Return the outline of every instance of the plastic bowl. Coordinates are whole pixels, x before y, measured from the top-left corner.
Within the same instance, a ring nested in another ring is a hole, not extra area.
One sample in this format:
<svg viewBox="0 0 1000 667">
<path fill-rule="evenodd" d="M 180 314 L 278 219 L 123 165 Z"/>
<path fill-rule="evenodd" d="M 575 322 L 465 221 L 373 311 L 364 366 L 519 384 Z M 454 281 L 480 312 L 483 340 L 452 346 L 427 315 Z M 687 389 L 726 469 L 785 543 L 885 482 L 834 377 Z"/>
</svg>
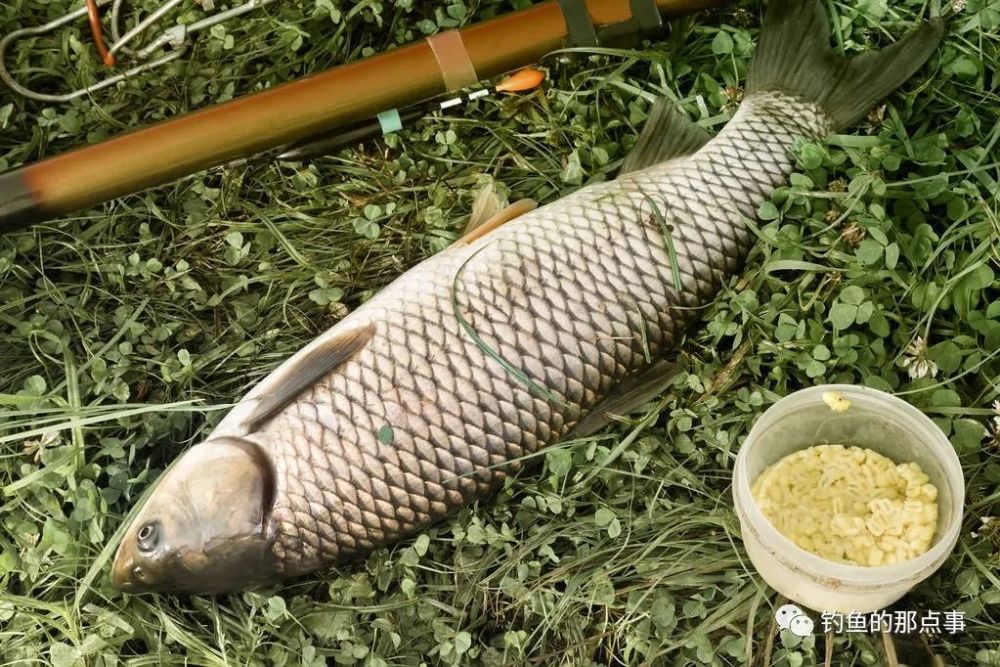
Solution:
<svg viewBox="0 0 1000 667">
<path fill-rule="evenodd" d="M 789 599 L 815 610 L 846 613 L 876 611 L 894 602 L 940 567 L 956 544 L 962 520 L 965 489 L 964 477 L 957 455 L 943 432 L 922 412 L 900 399 L 879 390 L 855 385 L 822 385 L 796 392 L 779 400 L 758 418 L 739 452 L 734 470 L 733 496 L 746 550 L 755 568 L 766 582 Z M 899 463 L 917 462 L 938 490 L 938 523 L 930 549 L 916 558 L 900 563 L 875 567 L 854 566 L 827 560 L 804 550 L 778 532 L 758 508 L 751 494 L 751 485 L 766 468 L 794 451 L 825 443 L 867 447 Z M 852 402 L 848 410 L 836 413 L 821 399 L 824 392 L 837 392 Z"/>
</svg>

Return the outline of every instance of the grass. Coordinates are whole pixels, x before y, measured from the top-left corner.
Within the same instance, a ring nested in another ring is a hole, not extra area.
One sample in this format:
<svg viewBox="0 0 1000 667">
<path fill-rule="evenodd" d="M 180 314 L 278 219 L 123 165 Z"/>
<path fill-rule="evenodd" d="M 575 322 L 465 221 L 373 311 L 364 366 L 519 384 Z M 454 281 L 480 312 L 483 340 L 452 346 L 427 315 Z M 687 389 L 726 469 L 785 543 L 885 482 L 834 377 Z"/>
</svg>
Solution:
<svg viewBox="0 0 1000 667">
<path fill-rule="evenodd" d="M 836 41 L 851 51 L 888 43 L 929 12 L 946 15 L 949 35 L 928 66 L 866 121 L 822 145 L 802 145 L 795 174 L 750 223 L 759 240 L 744 273 L 734 277 L 681 347 L 688 364 L 667 393 L 634 419 L 541 453 L 539 466 L 414 540 L 388 547 L 349 567 L 271 589 L 217 598 L 119 595 L 106 582 L 112 547 L 123 517 L 171 459 L 206 433 L 234 401 L 285 358 L 408 267 L 456 239 L 480 185 L 494 178 L 501 195 L 549 201 L 586 182 L 612 177 L 655 97 L 666 94 L 709 130 L 718 130 L 735 109 L 758 24 L 758 8 L 750 2 L 674 24 L 668 38 L 639 49 L 574 51 L 551 57 L 544 94 L 479 101 L 469 113 L 427 120 L 392 138 L 305 165 L 258 162 L 219 168 L 0 240 L 0 664 L 367 665 L 652 665 L 823 664 L 824 638 L 800 640 L 770 625 L 778 598 L 750 569 L 731 506 L 730 479 L 735 453 L 757 415 L 783 394 L 820 382 L 861 382 L 894 392 L 926 411 L 951 438 L 965 469 L 968 498 L 961 540 L 944 567 L 900 602 L 900 608 L 963 610 L 967 631 L 929 639 L 951 665 L 1000 665 L 1000 523 L 985 518 L 999 514 L 1000 454 L 992 403 L 1000 397 L 1000 258 L 998 194 L 1000 6 L 996 0 L 830 2 Z M 204 36 L 187 59 L 89 99 L 53 106 L 25 102 L 0 89 L 0 168 L 15 165 L 289 79 L 512 8 L 508 3 L 317 2 L 285 3 Z M 84 32 L 70 32 L 13 53 L 17 69 L 33 66 L 40 85 L 81 85 L 100 72 Z M 882 664 L 878 636 L 855 633 L 834 638 L 833 665 Z M 0 32 L 49 20 L 69 5 L 15 0 L 0 6 Z"/>
</svg>

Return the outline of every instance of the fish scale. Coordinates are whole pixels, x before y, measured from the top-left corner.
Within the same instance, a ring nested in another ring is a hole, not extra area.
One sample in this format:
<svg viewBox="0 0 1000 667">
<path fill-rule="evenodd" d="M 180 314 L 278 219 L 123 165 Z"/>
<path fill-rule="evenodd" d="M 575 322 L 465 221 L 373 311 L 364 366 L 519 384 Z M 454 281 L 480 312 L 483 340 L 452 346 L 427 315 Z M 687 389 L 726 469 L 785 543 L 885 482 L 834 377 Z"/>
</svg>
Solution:
<svg viewBox="0 0 1000 667">
<path fill-rule="evenodd" d="M 673 345 L 744 259 L 752 240 L 745 221 L 791 171 L 789 152 L 796 138 L 819 138 L 829 131 L 830 121 L 818 107 L 779 93 L 759 93 L 747 98 L 728 125 L 697 153 L 589 187 L 514 220 L 467 246 L 460 244 L 418 265 L 345 319 L 332 332 L 372 322 L 375 326 L 373 337 L 361 351 L 297 398 L 250 438 L 259 443 L 273 462 L 277 483 L 272 515 L 273 549 L 283 574 L 308 572 L 415 532 L 494 489 L 523 465 L 519 459 L 565 436 L 575 423 L 626 378 L 638 373 Z M 671 227 L 682 289 L 675 291 L 666 240 L 653 215 L 653 201 Z M 544 395 L 504 368 L 488 349 L 545 389 Z M 455 314 L 455 304 L 480 341 L 473 340 Z M 392 441 L 381 441 L 378 432 L 389 427 Z"/>
</svg>

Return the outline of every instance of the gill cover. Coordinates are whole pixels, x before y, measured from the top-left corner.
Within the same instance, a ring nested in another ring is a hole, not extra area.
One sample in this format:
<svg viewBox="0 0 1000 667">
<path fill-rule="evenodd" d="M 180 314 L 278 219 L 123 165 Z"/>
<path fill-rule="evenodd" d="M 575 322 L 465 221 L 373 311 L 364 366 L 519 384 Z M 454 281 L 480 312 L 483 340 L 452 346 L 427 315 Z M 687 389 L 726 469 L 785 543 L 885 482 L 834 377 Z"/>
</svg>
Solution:
<svg viewBox="0 0 1000 667">
<path fill-rule="evenodd" d="M 256 444 L 238 438 L 215 438 L 198 445 L 185 453 L 165 475 L 126 532 L 115 557 L 112 578 L 117 587 L 128 592 L 163 591 L 167 592 L 216 593 L 232 591 L 272 581 L 278 576 L 271 551 L 268 524 L 274 492 L 274 476 L 267 458 Z"/>
</svg>

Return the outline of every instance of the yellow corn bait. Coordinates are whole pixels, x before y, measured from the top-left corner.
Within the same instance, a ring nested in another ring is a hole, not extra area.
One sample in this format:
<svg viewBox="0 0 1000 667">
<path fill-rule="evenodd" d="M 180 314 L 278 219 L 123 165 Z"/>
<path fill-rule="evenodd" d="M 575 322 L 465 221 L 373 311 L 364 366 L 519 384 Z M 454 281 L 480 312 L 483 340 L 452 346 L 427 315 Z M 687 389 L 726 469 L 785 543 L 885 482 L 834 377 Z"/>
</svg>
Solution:
<svg viewBox="0 0 1000 667">
<path fill-rule="evenodd" d="M 864 566 L 877 566 L 904 562 L 929 550 L 937 522 L 937 490 L 917 463 L 898 464 L 870 449 L 836 444 L 816 445 L 790 454 L 764 471 L 753 484 L 752 495 L 765 516 L 785 536 L 804 549 L 832 561 Z"/>
<path fill-rule="evenodd" d="M 836 412 L 843 412 L 849 409 L 851 401 L 843 396 L 840 392 L 832 391 L 822 393 L 821 398 L 830 408 L 832 410 Z"/>
</svg>

